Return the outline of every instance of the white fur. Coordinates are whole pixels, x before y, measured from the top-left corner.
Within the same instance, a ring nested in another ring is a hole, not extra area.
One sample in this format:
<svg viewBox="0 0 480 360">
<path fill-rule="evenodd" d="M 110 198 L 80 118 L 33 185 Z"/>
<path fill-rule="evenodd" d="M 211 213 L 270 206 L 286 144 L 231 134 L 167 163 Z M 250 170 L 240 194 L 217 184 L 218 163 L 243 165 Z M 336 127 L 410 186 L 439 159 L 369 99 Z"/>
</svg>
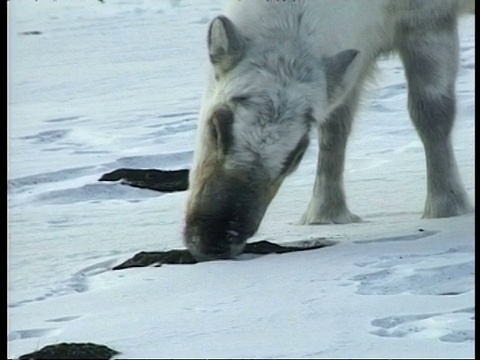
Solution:
<svg viewBox="0 0 480 360">
<path fill-rule="evenodd" d="M 472 211 L 458 174 L 449 139 L 436 143 L 443 130 L 449 133 L 447 120 L 439 120 L 439 129 L 422 130 L 423 122 L 432 120 L 434 113 L 414 115 L 424 110 L 415 101 L 426 101 L 427 105 L 448 97 L 456 76 L 458 40 L 456 36 L 456 22 L 451 19 L 462 9 L 474 9 L 473 2 L 450 0 L 315 0 L 311 1 L 291 0 L 231 0 L 223 13 L 234 25 L 223 24 L 218 18 L 212 22 L 209 40 L 212 69 L 208 86 L 202 104 L 194 162 L 190 176 L 190 208 L 195 208 L 195 201 L 202 201 L 202 189 L 207 178 L 206 167 L 220 150 L 208 136 L 214 112 L 220 106 L 226 106 L 234 112 L 233 131 L 234 142 L 226 155 L 210 169 L 253 171 L 261 166 L 269 181 L 277 187 L 285 175 L 285 162 L 312 127 L 318 127 L 321 150 L 316 182 L 312 200 L 303 218 L 304 223 L 319 223 L 359 221 L 358 217 L 350 213 L 346 206 L 342 182 L 344 150 L 355 108 L 364 81 L 371 72 L 379 55 L 398 49 L 410 75 L 409 88 L 413 101 L 409 108 L 427 148 L 429 183 L 425 213 L 427 217 L 450 216 Z M 342 120 L 345 129 L 329 130 L 325 123 Z M 230 46 L 238 50 L 222 61 L 222 56 Z M 435 79 L 427 77 L 431 65 L 436 67 Z M 419 62 L 410 55 L 409 51 L 419 52 Z M 335 120 L 345 110 L 348 118 Z M 437 156 L 432 148 L 438 145 L 440 149 Z M 436 181 L 443 176 L 446 181 Z M 455 106 L 447 105 L 447 111 Z M 416 81 L 415 71 L 420 76 Z"/>
</svg>

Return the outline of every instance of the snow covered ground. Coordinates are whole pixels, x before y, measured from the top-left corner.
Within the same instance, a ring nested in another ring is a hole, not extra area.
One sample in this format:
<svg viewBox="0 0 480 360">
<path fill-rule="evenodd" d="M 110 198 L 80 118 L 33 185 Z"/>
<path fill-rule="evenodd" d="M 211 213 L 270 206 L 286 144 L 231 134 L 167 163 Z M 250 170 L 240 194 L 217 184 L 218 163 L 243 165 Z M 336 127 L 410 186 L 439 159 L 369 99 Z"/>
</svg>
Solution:
<svg viewBox="0 0 480 360">
<path fill-rule="evenodd" d="M 211 0 L 159 1 L 150 0 L 96 1 L 11 0 L 8 4 L 9 33 L 8 206 L 8 357 L 14 357 L 57 342 L 97 342 L 122 352 L 121 358 L 161 357 L 339 358 L 387 357 L 392 358 L 474 358 L 474 215 L 432 220 L 421 220 L 425 194 L 425 163 L 422 145 L 407 116 L 404 72 L 396 56 L 380 60 L 381 76 L 364 101 L 349 145 L 345 176 L 349 207 L 365 221 L 347 225 L 303 226 L 297 225 L 311 195 L 316 162 L 316 145 L 313 141 L 299 169 L 284 184 L 271 205 L 255 239 L 282 242 L 325 237 L 338 243 L 320 250 L 260 257 L 242 256 L 237 260 L 113 271 L 109 269 L 137 252 L 180 248 L 185 193 L 164 194 L 96 181 L 101 174 L 122 167 L 170 169 L 190 167 L 197 114 L 206 78 L 207 58 L 205 39 L 208 22 L 222 11 L 220 2 Z M 473 202 L 474 198 L 474 76 L 475 72 L 474 15 L 467 15 L 460 21 L 461 65 L 457 86 L 459 105 L 454 141 L 460 172 Z"/>
</svg>

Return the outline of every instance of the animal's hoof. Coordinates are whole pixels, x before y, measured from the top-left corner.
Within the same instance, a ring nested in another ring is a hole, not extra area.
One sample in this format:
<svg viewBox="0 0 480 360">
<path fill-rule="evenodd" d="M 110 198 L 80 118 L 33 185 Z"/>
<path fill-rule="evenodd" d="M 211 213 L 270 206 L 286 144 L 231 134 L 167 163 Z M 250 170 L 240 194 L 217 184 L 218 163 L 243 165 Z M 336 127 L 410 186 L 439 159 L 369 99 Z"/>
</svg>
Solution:
<svg viewBox="0 0 480 360">
<path fill-rule="evenodd" d="M 453 199 L 448 198 L 446 199 L 437 198 L 436 201 L 427 201 L 424 212 L 422 218 L 430 219 L 435 218 L 443 218 L 463 215 L 472 213 L 474 212 L 474 208 L 465 196 L 465 198 L 458 197 Z"/>
<path fill-rule="evenodd" d="M 334 224 L 345 224 L 355 222 L 362 222 L 362 219 L 358 216 L 352 213 L 348 209 L 340 213 L 332 214 L 326 213 L 328 214 L 312 214 L 307 210 L 302 217 L 300 223 L 303 225 L 311 225 Z"/>
</svg>

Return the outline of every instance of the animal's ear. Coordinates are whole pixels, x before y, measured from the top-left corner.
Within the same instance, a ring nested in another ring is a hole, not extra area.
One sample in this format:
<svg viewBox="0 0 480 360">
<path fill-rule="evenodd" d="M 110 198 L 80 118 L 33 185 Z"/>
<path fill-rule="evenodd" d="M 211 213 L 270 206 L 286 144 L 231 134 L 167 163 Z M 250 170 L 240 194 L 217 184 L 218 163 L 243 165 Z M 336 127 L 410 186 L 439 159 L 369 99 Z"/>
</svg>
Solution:
<svg viewBox="0 0 480 360">
<path fill-rule="evenodd" d="M 211 22 L 208 33 L 208 48 L 210 60 L 216 70 L 221 73 L 226 73 L 235 67 L 244 55 L 245 49 L 245 39 L 230 19 L 224 16 L 218 16 Z"/>
<path fill-rule="evenodd" d="M 354 49 L 348 49 L 340 52 L 330 57 L 325 59 L 325 63 L 327 84 L 327 92 L 329 101 L 332 103 L 341 95 L 346 87 L 346 74 L 349 67 L 353 61 L 357 56 L 360 52 Z"/>
<path fill-rule="evenodd" d="M 220 108 L 214 112 L 212 119 L 211 128 L 211 133 L 213 138 L 217 145 L 217 148 L 224 154 L 226 154 L 232 145 L 233 141 L 233 134 L 232 136 L 233 128 L 234 114 L 230 109 L 226 108 Z"/>
</svg>

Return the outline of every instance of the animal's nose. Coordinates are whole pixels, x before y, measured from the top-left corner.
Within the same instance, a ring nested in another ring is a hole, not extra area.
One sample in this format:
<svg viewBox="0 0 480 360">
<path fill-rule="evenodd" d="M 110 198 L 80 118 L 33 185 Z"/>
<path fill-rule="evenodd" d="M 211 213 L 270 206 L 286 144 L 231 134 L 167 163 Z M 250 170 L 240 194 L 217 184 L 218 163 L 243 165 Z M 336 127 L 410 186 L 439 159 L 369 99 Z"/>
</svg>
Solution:
<svg viewBox="0 0 480 360">
<path fill-rule="evenodd" d="M 242 252 L 248 236 L 241 236 L 236 230 L 226 230 L 221 237 L 220 235 L 208 230 L 212 230 L 211 226 L 207 225 L 202 227 L 190 228 L 186 228 L 184 236 L 188 249 L 197 261 L 204 261 L 220 259 L 229 259 L 234 258 Z"/>
</svg>

